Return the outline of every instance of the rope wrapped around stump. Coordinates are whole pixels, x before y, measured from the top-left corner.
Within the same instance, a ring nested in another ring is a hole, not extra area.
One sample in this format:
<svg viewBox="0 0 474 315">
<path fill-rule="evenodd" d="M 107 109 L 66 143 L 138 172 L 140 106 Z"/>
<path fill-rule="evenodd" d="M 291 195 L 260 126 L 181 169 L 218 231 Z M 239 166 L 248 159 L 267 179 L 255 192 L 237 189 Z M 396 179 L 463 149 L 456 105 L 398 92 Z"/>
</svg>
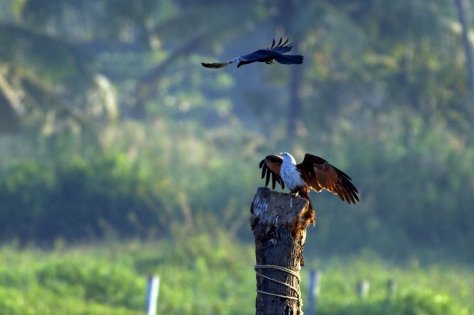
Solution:
<svg viewBox="0 0 474 315">
<path fill-rule="evenodd" d="M 295 287 L 289 284 L 272 278 L 265 275 L 258 271 L 260 269 L 273 269 L 285 272 L 295 277 L 300 284 L 301 280 L 299 273 L 290 269 L 281 266 L 273 265 L 255 265 L 254 267 L 257 275 L 263 278 L 285 286 L 290 288 L 296 293 L 297 297 L 290 296 L 273 293 L 260 290 L 255 290 L 259 293 L 278 297 L 282 298 L 295 300 L 298 301 L 299 306 L 302 307 L 303 305 L 299 290 Z"/>
</svg>

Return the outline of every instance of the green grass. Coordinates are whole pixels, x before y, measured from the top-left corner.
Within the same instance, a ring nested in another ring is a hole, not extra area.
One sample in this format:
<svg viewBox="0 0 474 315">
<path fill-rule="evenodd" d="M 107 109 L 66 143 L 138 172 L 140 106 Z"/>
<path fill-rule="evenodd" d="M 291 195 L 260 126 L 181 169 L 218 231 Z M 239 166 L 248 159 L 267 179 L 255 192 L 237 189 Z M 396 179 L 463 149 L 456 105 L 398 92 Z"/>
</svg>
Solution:
<svg viewBox="0 0 474 315">
<path fill-rule="evenodd" d="M 12 245 L 0 247 L 0 314 L 143 314 L 147 275 L 154 273 L 159 275 L 161 280 L 158 307 L 158 314 L 254 314 L 255 284 L 253 246 L 241 245 L 230 241 L 223 236 L 194 235 L 170 241 L 145 242 L 107 243 L 69 248 L 60 244 L 54 250 L 22 249 Z M 371 314 L 418 315 L 425 314 L 462 315 L 473 314 L 474 272 L 469 267 L 438 264 L 422 267 L 415 263 L 399 266 L 391 264 L 371 255 L 364 255 L 357 257 L 307 260 L 302 275 L 303 299 L 307 299 L 306 287 L 308 270 L 316 267 L 323 272 L 319 301 L 318 314 L 326 315 L 347 314 Z M 369 297 L 361 301 L 355 293 L 356 282 L 363 278 L 371 282 Z M 386 284 L 388 279 L 394 279 L 399 287 L 393 300 L 386 297 Z"/>
<path fill-rule="evenodd" d="M 396 265 L 386 262 L 371 254 L 364 254 L 356 257 L 325 259 L 317 260 L 305 270 L 317 267 L 322 273 L 320 300 L 320 314 L 389 314 L 394 315 L 401 314 L 474 314 L 474 301 L 472 297 L 474 293 L 474 271 L 467 266 L 440 263 L 422 266 L 416 261 L 400 265 Z M 362 280 L 367 280 L 370 284 L 369 296 L 362 301 L 356 294 L 357 283 Z M 387 284 L 390 279 L 396 282 L 395 296 L 390 297 L 387 291 Z"/>
</svg>

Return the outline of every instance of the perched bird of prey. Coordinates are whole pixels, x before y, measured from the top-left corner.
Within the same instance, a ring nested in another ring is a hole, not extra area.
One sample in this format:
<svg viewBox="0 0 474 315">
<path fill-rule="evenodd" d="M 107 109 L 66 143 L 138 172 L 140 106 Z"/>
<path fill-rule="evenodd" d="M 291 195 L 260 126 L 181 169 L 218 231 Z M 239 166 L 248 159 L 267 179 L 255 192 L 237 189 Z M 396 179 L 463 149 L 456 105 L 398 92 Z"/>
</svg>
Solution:
<svg viewBox="0 0 474 315">
<path fill-rule="evenodd" d="M 275 60 L 282 64 L 299 64 L 303 63 L 303 55 L 286 55 L 285 53 L 289 52 L 293 47 L 293 43 L 288 44 L 288 38 L 284 43 L 281 37 L 279 41 L 275 46 L 275 40 L 273 39 L 271 47 L 266 49 L 260 49 L 248 54 L 237 57 L 229 61 L 224 62 L 210 63 L 202 63 L 203 66 L 207 68 L 222 68 L 231 63 L 238 62 L 237 68 L 243 65 L 255 62 L 264 62 L 270 65 Z"/>
<path fill-rule="evenodd" d="M 272 188 L 274 189 L 277 182 L 284 189 L 286 185 L 291 192 L 309 200 L 310 209 L 313 209 L 311 202 L 308 195 L 311 190 L 318 192 L 324 189 L 338 196 L 342 200 L 350 204 L 356 204 L 359 200 L 357 188 L 353 185 L 349 176 L 320 157 L 306 153 L 304 159 L 301 163 L 297 164 L 293 156 L 287 152 L 283 152 L 278 155 L 269 155 L 260 162 L 259 166 L 262 170 L 262 178 L 266 177 L 266 186 L 272 178 Z"/>
</svg>

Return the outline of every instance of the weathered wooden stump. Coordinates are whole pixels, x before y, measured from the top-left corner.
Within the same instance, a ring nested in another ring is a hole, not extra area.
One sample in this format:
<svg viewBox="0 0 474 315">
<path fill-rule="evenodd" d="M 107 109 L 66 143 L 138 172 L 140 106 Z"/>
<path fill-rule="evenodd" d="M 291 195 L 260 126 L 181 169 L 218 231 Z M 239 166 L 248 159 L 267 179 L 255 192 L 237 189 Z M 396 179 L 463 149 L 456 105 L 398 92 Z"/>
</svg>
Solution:
<svg viewBox="0 0 474 315">
<path fill-rule="evenodd" d="M 256 315 L 271 314 L 285 314 L 298 315 L 303 314 L 299 271 L 304 264 L 303 253 L 307 227 L 311 224 L 312 215 L 308 215 L 309 207 L 309 202 L 305 199 L 290 194 L 280 193 L 261 187 L 257 191 L 251 206 L 251 214 L 250 222 L 255 238 L 257 294 L 256 301 Z"/>
</svg>

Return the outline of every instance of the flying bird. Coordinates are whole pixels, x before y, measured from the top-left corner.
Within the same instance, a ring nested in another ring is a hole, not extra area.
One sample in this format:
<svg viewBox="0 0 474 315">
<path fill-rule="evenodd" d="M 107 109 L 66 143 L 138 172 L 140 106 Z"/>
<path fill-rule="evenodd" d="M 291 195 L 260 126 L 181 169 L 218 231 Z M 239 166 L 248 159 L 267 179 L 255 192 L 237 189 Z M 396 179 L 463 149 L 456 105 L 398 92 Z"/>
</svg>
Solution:
<svg viewBox="0 0 474 315">
<path fill-rule="evenodd" d="M 286 187 L 292 192 L 308 200 L 310 209 L 313 210 L 312 204 L 308 195 L 311 190 L 318 192 L 326 190 L 336 195 L 342 200 L 350 204 L 356 204 L 359 200 L 357 188 L 353 185 L 349 176 L 320 157 L 307 153 L 301 163 L 297 164 L 293 156 L 287 152 L 283 152 L 278 155 L 269 155 L 260 162 L 259 166 L 262 170 L 262 178 L 266 177 L 265 182 L 267 187 L 272 178 L 272 188 L 275 189 L 276 182 L 279 183 L 283 189 Z M 313 214 L 314 221 L 314 211 L 311 211 Z"/>
<path fill-rule="evenodd" d="M 260 49 L 248 54 L 237 57 L 229 61 L 224 62 L 208 63 L 202 63 L 203 66 L 207 68 L 221 68 L 226 66 L 232 63 L 238 62 L 237 68 L 243 65 L 255 62 L 264 62 L 270 65 L 275 60 L 282 64 L 299 64 L 303 63 L 303 55 L 290 55 L 284 54 L 290 51 L 293 47 L 293 43 L 288 44 L 288 38 L 284 43 L 281 37 L 279 41 L 276 45 L 274 39 L 273 39 L 271 47 L 266 49 Z"/>
</svg>

